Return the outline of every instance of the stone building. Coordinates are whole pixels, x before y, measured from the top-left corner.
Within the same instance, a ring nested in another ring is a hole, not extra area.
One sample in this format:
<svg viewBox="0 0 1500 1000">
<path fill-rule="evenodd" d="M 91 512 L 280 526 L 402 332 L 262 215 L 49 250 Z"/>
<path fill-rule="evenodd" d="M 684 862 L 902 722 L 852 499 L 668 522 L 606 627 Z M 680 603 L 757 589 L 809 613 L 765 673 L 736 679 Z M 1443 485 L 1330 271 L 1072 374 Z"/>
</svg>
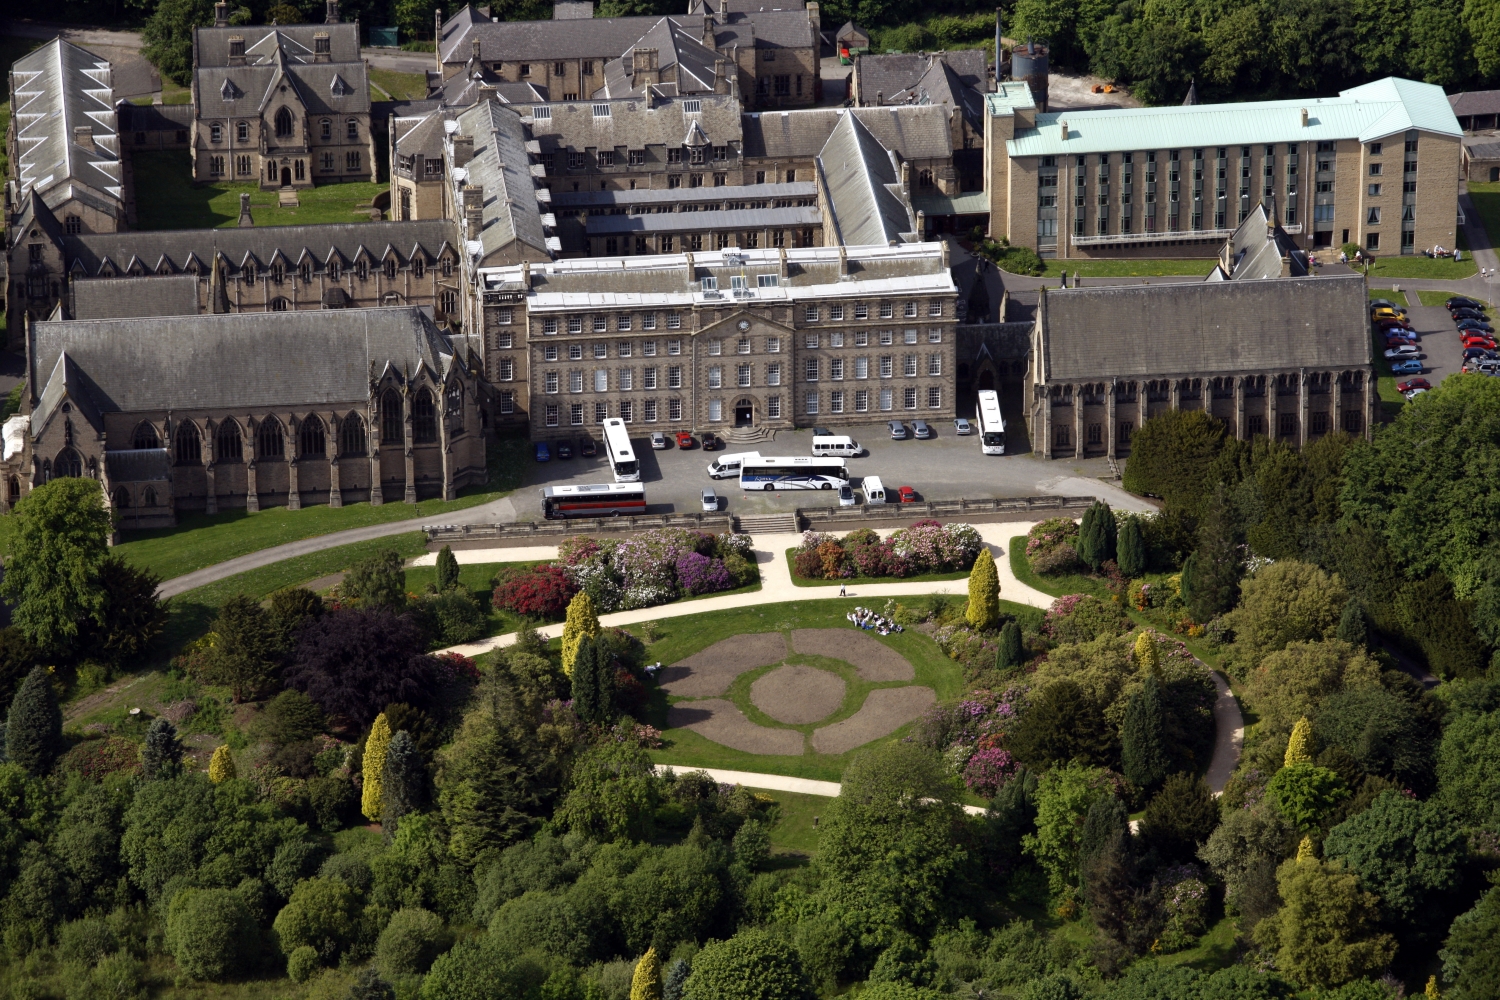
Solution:
<svg viewBox="0 0 1500 1000">
<path fill-rule="evenodd" d="M 187 149 L 191 147 L 191 134 L 194 115 L 192 105 L 137 105 L 121 100 L 116 104 L 116 111 L 122 154 L 128 156 L 140 151 Z"/>
<path fill-rule="evenodd" d="M 983 153 L 985 126 L 985 94 L 991 89 L 990 70 L 982 48 L 928 53 L 861 54 L 855 58 L 851 79 L 851 97 L 856 107 L 910 106 L 939 106 L 947 111 L 954 163 L 937 178 L 943 194 L 983 190 Z"/>
<path fill-rule="evenodd" d="M 341 22 L 337 0 L 326 0 L 326 21 L 319 25 L 229 26 L 227 2 L 216 2 L 214 26 L 194 28 L 192 94 L 195 117 L 192 131 L 193 173 L 195 181 L 257 181 L 262 189 L 309 187 L 321 183 L 377 180 L 377 170 L 367 71 L 360 54 L 359 24 Z"/>
<path fill-rule="evenodd" d="M 884 417 L 953 417 L 955 289 L 946 243 L 900 243 L 893 245 L 721 251 L 639 257 L 577 259 L 480 271 L 487 375 L 497 394 L 497 419 L 522 419 L 536 441 L 596 434 L 602 420 L 618 416 L 638 432 L 685 429 L 730 431 L 864 423 Z"/>
<path fill-rule="evenodd" d="M 1381 255 L 1411 254 L 1436 245 L 1455 245 L 1461 129 L 1440 86 L 1391 77 L 1346 90 L 1335 97 L 1213 105 L 1039 112 L 1025 82 L 1007 82 L 986 97 L 985 188 L 989 196 L 991 236 L 1036 249 L 1044 257 L 1205 256 L 1230 235 L 1256 203 L 1276 201 L 1284 229 L 1303 248 L 1333 247 L 1352 242 Z"/>
<path fill-rule="evenodd" d="M 1335 431 L 1368 436 L 1378 411 L 1364 277 L 1358 275 L 1042 290 L 1037 310 L 1024 392 L 1028 428 L 1036 451 L 1049 458 L 1122 457 L 1129 453 L 1131 434 L 1151 416 L 1173 409 L 1201 409 L 1224 421 L 1237 439 L 1265 435 L 1299 446 Z"/>
<path fill-rule="evenodd" d="M 28 394 L 22 399 L 22 448 L 1 465 L 7 506 L 35 486 L 62 475 L 97 478 L 121 528 L 170 527 L 179 511 L 289 506 L 445 498 L 486 478 L 484 434 L 488 410 L 476 360 L 444 336 L 426 310 L 410 307 L 351 311 L 333 316 L 252 314 L 40 322 L 28 334 Z"/>
</svg>

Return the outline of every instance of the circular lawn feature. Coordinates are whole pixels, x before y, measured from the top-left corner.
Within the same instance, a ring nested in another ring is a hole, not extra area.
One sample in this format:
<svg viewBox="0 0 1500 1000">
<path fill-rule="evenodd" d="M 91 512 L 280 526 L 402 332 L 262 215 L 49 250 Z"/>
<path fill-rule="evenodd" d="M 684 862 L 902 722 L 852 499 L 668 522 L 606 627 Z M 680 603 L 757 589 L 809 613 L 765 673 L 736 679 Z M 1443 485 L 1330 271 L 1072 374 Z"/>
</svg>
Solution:
<svg viewBox="0 0 1500 1000">
<path fill-rule="evenodd" d="M 846 683 L 834 673 L 812 667 L 794 664 L 780 667 L 756 679 L 750 687 L 750 700 L 757 708 L 776 721 L 788 724 L 804 724 L 816 722 L 834 713 L 841 705 L 846 692 Z"/>
<path fill-rule="evenodd" d="M 872 682 L 911 681 L 916 675 L 912 664 L 897 652 L 861 630 L 854 628 L 831 628 L 827 629 L 799 629 L 791 633 L 792 646 L 797 653 L 824 656 L 853 664 L 861 679 Z"/>
<path fill-rule="evenodd" d="M 746 671 L 780 662 L 787 654 L 786 639 L 780 631 L 736 635 L 718 642 L 661 670 L 660 685 L 670 695 L 684 697 L 710 697 L 724 694 L 736 678 Z"/>
<path fill-rule="evenodd" d="M 936 694 L 931 688 L 918 686 L 876 689 L 870 692 L 861 708 L 853 716 L 832 725 L 818 729 L 812 735 L 812 747 L 819 753 L 837 755 L 888 735 L 919 716 L 936 702 Z"/>
<path fill-rule="evenodd" d="M 695 701 L 674 703 L 668 709 L 667 722 L 668 728 L 688 728 L 716 743 L 751 754 L 800 756 L 805 750 L 804 735 L 796 730 L 770 728 L 753 723 L 731 702 L 721 699 L 704 699 Z"/>
</svg>

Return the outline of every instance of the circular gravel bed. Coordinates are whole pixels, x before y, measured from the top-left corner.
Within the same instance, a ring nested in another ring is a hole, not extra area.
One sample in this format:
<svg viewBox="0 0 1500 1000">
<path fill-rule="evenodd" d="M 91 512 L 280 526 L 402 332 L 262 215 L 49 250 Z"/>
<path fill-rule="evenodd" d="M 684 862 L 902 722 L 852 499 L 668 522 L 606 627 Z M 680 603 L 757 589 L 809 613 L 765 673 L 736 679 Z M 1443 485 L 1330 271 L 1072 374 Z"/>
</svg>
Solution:
<svg viewBox="0 0 1500 1000">
<path fill-rule="evenodd" d="M 672 704 L 668 710 L 667 724 L 669 728 L 688 728 L 721 745 L 752 754 L 773 755 L 800 755 L 804 753 L 804 738 L 800 732 L 761 726 L 752 722 L 731 702 L 719 698 Z"/>
<path fill-rule="evenodd" d="M 812 744 L 817 753 L 840 754 L 885 736 L 918 717 L 936 702 L 935 691 L 926 687 L 910 687 L 878 689 L 870 692 L 863 706 L 850 718 L 817 730 L 813 733 Z"/>
<path fill-rule="evenodd" d="M 915 671 L 911 663 L 894 650 L 856 627 L 823 629 L 805 629 L 792 631 L 792 646 L 797 653 L 825 656 L 852 664 L 862 679 L 873 682 L 907 681 L 915 678 Z"/>
<path fill-rule="evenodd" d="M 786 724 L 807 724 L 826 718 L 841 706 L 846 690 L 844 679 L 828 671 L 801 665 L 787 665 L 772 671 L 754 681 L 750 688 L 750 701 L 769 717 Z"/>
<path fill-rule="evenodd" d="M 686 697 L 708 697 L 724 694 L 737 676 L 749 670 L 779 662 L 787 655 L 786 640 L 781 632 L 739 634 L 720 641 L 662 670 L 660 676 L 661 687 L 670 695 Z"/>
</svg>

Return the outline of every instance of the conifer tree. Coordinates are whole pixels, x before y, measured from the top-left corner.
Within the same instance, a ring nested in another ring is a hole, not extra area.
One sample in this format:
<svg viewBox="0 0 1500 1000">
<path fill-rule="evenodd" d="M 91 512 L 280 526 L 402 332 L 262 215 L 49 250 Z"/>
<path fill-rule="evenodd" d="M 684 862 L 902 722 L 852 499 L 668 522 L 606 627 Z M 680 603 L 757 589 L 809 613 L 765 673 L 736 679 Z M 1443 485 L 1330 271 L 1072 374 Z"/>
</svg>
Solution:
<svg viewBox="0 0 1500 1000">
<path fill-rule="evenodd" d="M 1121 756 L 1124 776 L 1135 786 L 1144 790 L 1153 790 L 1167 777 L 1171 766 L 1171 755 L 1167 745 L 1166 726 L 1166 714 L 1157 677 L 1153 674 L 1147 676 L 1144 687 L 1129 700 L 1124 717 L 1121 734 Z"/>
<path fill-rule="evenodd" d="M 37 666 L 30 671 L 13 698 L 7 719 L 5 738 L 7 760 L 20 766 L 37 777 L 47 774 L 61 749 L 62 716 L 52 684 L 49 668 Z"/>
<path fill-rule="evenodd" d="M 677 958 L 668 965 L 663 984 L 663 1000 L 682 1000 L 685 983 L 691 972 L 691 968 L 687 961 Z"/>
<path fill-rule="evenodd" d="M 1304 716 L 1295 724 L 1289 739 L 1288 747 L 1284 756 L 1284 766 L 1289 767 L 1299 764 L 1309 764 L 1313 762 L 1312 726 L 1309 719 Z"/>
<path fill-rule="evenodd" d="M 1316 860 L 1316 852 L 1312 839 L 1308 836 L 1304 836 L 1299 843 L 1296 856 L 1296 861 Z"/>
<path fill-rule="evenodd" d="M 575 660 L 572 681 L 574 709 L 580 720 L 589 725 L 609 725 L 616 717 L 613 655 L 605 640 L 598 638 L 581 644 Z"/>
<path fill-rule="evenodd" d="M 1158 676 L 1160 672 L 1160 658 L 1154 632 L 1146 628 L 1139 634 L 1134 646 L 1135 659 L 1138 671 L 1154 676 Z"/>
<path fill-rule="evenodd" d="M 381 784 L 382 826 L 387 837 L 393 837 L 403 816 L 421 808 L 426 802 L 426 772 L 423 760 L 409 733 L 403 730 L 392 735 L 382 762 Z"/>
<path fill-rule="evenodd" d="M 564 673 L 572 675 L 575 660 L 583 643 L 596 637 L 601 630 L 596 609 L 592 600 L 586 591 L 581 591 L 570 601 L 566 614 L 562 638 L 562 656 L 561 663 Z"/>
<path fill-rule="evenodd" d="M 1369 644 L 1368 625 L 1363 606 L 1357 598 L 1351 597 L 1345 604 L 1335 633 L 1335 637 L 1346 642 L 1357 649 L 1367 649 Z"/>
<path fill-rule="evenodd" d="M 373 722 L 366 743 L 363 759 L 363 784 L 361 802 L 361 811 L 370 821 L 379 822 L 382 817 L 382 777 L 385 758 L 392 736 L 386 715 L 382 712 Z"/>
<path fill-rule="evenodd" d="M 1097 572 L 1104 562 L 1115 558 L 1116 538 L 1116 526 L 1112 510 L 1107 503 L 1096 500 L 1086 511 L 1081 521 L 1077 548 L 1078 556 L 1093 570 Z"/>
<path fill-rule="evenodd" d="M 237 776 L 235 763 L 228 744 L 222 744 L 214 750 L 209 763 L 208 774 L 210 781 L 215 784 L 220 784 Z"/>
<path fill-rule="evenodd" d="M 638 962 L 635 968 L 628 1000 L 663 1000 L 663 988 L 661 962 L 653 945 Z"/>
<path fill-rule="evenodd" d="M 1198 545 L 1182 567 L 1182 597 L 1195 621 L 1204 623 L 1234 607 L 1238 600 L 1243 569 L 1239 535 L 1234 519 L 1233 507 L 1222 486 L 1219 486 L 1206 512 L 1198 534 Z"/>
<path fill-rule="evenodd" d="M 1022 636 L 1018 622 L 1010 621 L 1001 629 L 996 659 L 996 670 L 1005 671 L 1020 665 L 1023 657 Z"/>
<path fill-rule="evenodd" d="M 1117 549 L 1117 564 L 1122 575 L 1128 578 L 1139 578 L 1146 570 L 1146 547 L 1139 517 L 1133 515 L 1128 517 L 1120 528 Z"/>
<path fill-rule="evenodd" d="M 436 563 L 436 584 L 438 591 L 445 591 L 457 585 L 459 581 L 459 567 L 450 545 L 444 545 L 438 553 Z"/>
<path fill-rule="evenodd" d="M 151 724 L 147 731 L 142 750 L 142 771 L 147 780 L 168 779 L 176 776 L 180 770 L 184 749 L 178 737 L 176 728 L 170 720 L 164 717 L 157 717 Z"/>
<path fill-rule="evenodd" d="M 970 572 L 968 583 L 968 604 L 965 618 L 974 629 L 987 632 L 998 623 L 1000 615 L 999 596 L 1000 584 L 994 559 L 986 548 L 979 553 Z"/>
</svg>

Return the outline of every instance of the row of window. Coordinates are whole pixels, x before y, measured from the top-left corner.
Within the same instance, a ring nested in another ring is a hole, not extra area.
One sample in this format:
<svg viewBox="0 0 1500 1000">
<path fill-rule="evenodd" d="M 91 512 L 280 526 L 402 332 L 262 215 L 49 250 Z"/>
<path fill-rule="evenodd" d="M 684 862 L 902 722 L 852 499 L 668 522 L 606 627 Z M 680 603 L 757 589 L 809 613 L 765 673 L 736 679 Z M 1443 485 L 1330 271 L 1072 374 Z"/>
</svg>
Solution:
<svg viewBox="0 0 1500 1000">
<path fill-rule="evenodd" d="M 723 163 L 735 158 L 736 150 L 730 145 L 697 145 L 689 146 L 667 147 L 665 153 L 665 163 L 669 165 L 705 165 L 710 162 Z M 648 165 L 648 151 L 644 149 L 637 150 L 626 148 L 622 156 L 619 149 L 596 149 L 593 155 L 595 165 L 602 168 L 610 168 L 618 166 L 641 167 Z M 589 168 L 589 154 L 585 151 L 568 150 L 565 155 L 566 169 L 576 171 Z M 552 152 L 540 153 L 540 161 L 547 173 L 556 173 L 559 154 Z"/>
<path fill-rule="evenodd" d="M 847 319 L 862 320 L 870 318 L 870 304 L 861 302 L 847 306 L 841 303 L 827 306 L 827 319 L 831 321 L 841 321 Z M 881 301 L 877 305 L 879 319 L 895 318 L 898 304 L 890 301 Z M 804 307 L 804 322 L 818 322 L 823 316 L 823 308 L 815 304 L 809 304 Z M 920 306 L 918 302 L 908 300 L 900 304 L 900 314 L 905 318 L 916 318 L 919 314 Z M 927 302 L 926 315 L 930 317 L 940 317 L 944 315 L 944 302 L 938 298 Z"/>
<path fill-rule="evenodd" d="M 646 366 L 639 370 L 630 368 L 560 371 L 548 369 L 541 374 L 545 394 L 559 394 L 565 377 L 569 393 L 622 391 L 675 389 L 684 387 L 683 365 L 670 365 L 663 370 L 657 366 Z M 889 355 L 874 358 L 856 356 L 847 366 L 842 358 L 830 359 L 825 367 L 815 358 L 806 359 L 803 372 L 805 382 L 818 382 L 824 375 L 828 381 L 865 380 L 872 378 L 889 379 L 899 374 L 907 378 L 943 376 L 943 362 L 940 353 L 927 356 L 925 366 L 917 355 L 907 355 L 899 359 Z M 708 366 L 705 371 L 706 388 L 716 389 L 731 385 L 746 388 L 755 386 L 755 365 L 742 363 L 729 368 L 718 365 Z M 776 362 L 765 365 L 762 377 L 766 386 L 780 386 L 783 382 L 783 364 Z M 503 382 L 515 380 L 514 359 L 501 357 L 496 366 L 497 380 Z"/>
<path fill-rule="evenodd" d="M 287 108 L 281 108 L 274 117 L 274 133 L 279 138 L 292 137 L 294 130 L 294 120 Z M 243 143 L 250 141 L 250 122 L 245 120 L 234 122 L 235 141 Z M 350 117 L 345 121 L 345 141 L 360 141 L 360 132 L 358 119 Z M 319 139 L 331 142 L 335 123 L 333 119 L 323 117 L 319 122 Z M 224 123 L 214 122 L 209 125 L 210 143 L 221 143 L 224 138 Z"/>
<path fill-rule="evenodd" d="M 684 407 L 682 398 L 670 398 L 663 402 L 656 399 L 641 400 L 638 410 L 635 401 L 627 400 L 615 403 L 613 416 L 629 424 L 638 420 L 654 424 L 664 418 L 667 422 L 678 423 L 683 420 Z M 543 422 L 546 427 L 560 427 L 563 412 L 560 404 L 548 403 L 543 408 Z M 583 426 L 585 421 L 586 405 L 581 402 L 567 405 L 567 418 L 569 426 Z M 600 425 L 611 416 L 610 403 L 600 401 L 592 405 L 593 422 Z M 779 420 L 781 413 L 781 400 L 778 395 L 767 399 L 767 416 Z M 514 413 L 514 396 L 508 392 L 501 395 L 501 414 Z M 710 401 L 710 420 L 722 420 L 723 400 Z"/>
<path fill-rule="evenodd" d="M 706 339 L 706 355 L 712 357 L 723 356 L 730 347 L 733 354 L 746 355 L 754 354 L 752 337 L 744 336 L 728 342 L 722 338 Z M 842 348 L 849 344 L 855 347 L 867 347 L 872 343 L 871 331 L 831 331 L 826 334 L 828 348 Z M 656 340 L 633 341 L 621 340 L 614 344 L 614 357 L 629 358 L 638 353 L 644 357 L 657 357 L 659 344 Z M 882 347 L 899 343 L 917 345 L 921 332 L 915 328 L 902 331 L 889 330 L 875 331 L 875 339 Z M 818 350 L 823 345 L 825 333 L 805 332 L 803 336 L 805 349 Z M 776 354 L 783 352 L 783 337 L 767 336 L 763 343 L 763 353 Z M 588 351 L 595 360 L 610 357 L 610 342 L 597 340 Z M 496 349 L 511 349 L 514 345 L 514 334 L 509 331 L 500 331 L 495 338 Z M 555 344 L 547 344 L 542 347 L 544 361 L 560 361 L 563 348 Z M 568 360 L 583 360 L 585 353 L 584 344 L 573 343 L 566 346 Z M 673 338 L 666 341 L 666 354 L 677 355 L 682 352 L 682 340 Z M 632 318 L 631 314 L 621 314 L 617 321 L 617 330 L 627 332 L 631 330 Z M 942 329 L 930 328 L 926 335 L 926 343 L 933 344 L 942 343 Z M 605 317 L 595 316 L 595 332 L 606 332 Z M 652 319 L 645 329 L 655 329 L 655 314 L 645 314 Z M 680 314 L 668 314 L 670 328 L 676 328 L 670 319 Z"/>
<path fill-rule="evenodd" d="M 764 243 L 771 248 L 790 247 L 794 248 L 814 246 L 814 229 L 810 227 L 790 230 L 776 229 L 767 231 L 755 230 L 738 232 L 724 231 L 709 233 L 662 234 L 656 237 L 658 253 L 674 253 L 678 247 L 684 252 L 708 249 L 723 250 L 735 248 L 758 249 L 762 246 L 762 232 L 766 233 Z M 652 253 L 649 236 L 595 238 L 589 242 L 590 256 L 606 256 L 629 255 L 633 244 L 635 254 L 640 255 Z"/>
<path fill-rule="evenodd" d="M 310 260 L 303 260 L 294 270 L 277 261 L 265 269 L 254 260 L 249 260 L 238 269 L 238 277 L 247 282 L 256 282 L 264 278 L 278 285 L 289 279 L 299 279 L 304 283 L 311 283 L 315 274 L 322 273 L 331 281 L 341 281 L 344 275 L 345 265 L 340 260 L 333 260 L 324 265 L 319 265 Z M 402 267 L 395 258 L 388 258 L 372 269 L 372 262 L 365 258 L 359 258 L 348 270 L 357 280 L 366 281 L 374 271 L 393 281 Z M 409 260 L 409 267 L 413 278 L 423 278 L 429 265 L 422 257 Z M 438 271 L 444 277 L 452 277 L 453 261 L 445 255 L 438 260 Z M 234 277 L 233 265 L 224 268 L 227 274 Z M 187 273 L 197 273 L 196 269 L 189 268 Z"/>
<path fill-rule="evenodd" d="M 292 180 L 299 182 L 306 181 L 306 169 L 305 160 L 298 158 L 289 167 L 283 168 L 273 159 L 267 160 L 267 179 L 272 182 Z M 240 154 L 233 157 L 234 177 L 255 177 L 255 170 L 251 155 Z M 226 156 L 215 154 L 208 156 L 209 174 L 213 177 L 224 177 L 226 168 Z M 356 172 L 362 170 L 362 154 L 358 151 L 346 151 L 344 168 L 346 172 Z M 319 157 L 320 170 L 324 172 L 334 172 L 336 161 L 334 152 L 323 152 Z"/>
<path fill-rule="evenodd" d="M 899 390 L 885 388 L 875 391 L 862 389 L 850 391 L 834 390 L 826 394 L 827 414 L 841 414 L 847 412 L 861 413 L 870 412 L 872 403 L 883 413 L 896 409 L 898 398 L 901 409 L 916 410 L 923 395 L 915 385 Z M 808 390 L 805 395 L 803 412 L 810 416 L 819 415 L 824 396 L 814 390 Z M 926 405 L 928 409 L 940 409 L 942 405 L 942 388 L 938 386 L 928 386 L 925 393 Z"/>
<path fill-rule="evenodd" d="M 807 358 L 804 365 L 804 380 L 808 382 L 819 381 L 820 372 L 826 371 L 828 380 L 840 381 L 845 379 L 846 366 L 844 358 L 832 358 L 827 361 L 826 370 L 818 358 Z M 871 357 L 860 356 L 851 359 L 848 368 L 851 379 L 860 380 L 871 378 Z M 896 358 L 890 354 L 876 357 L 875 370 L 880 378 L 893 378 L 896 370 Z M 908 354 L 900 358 L 900 374 L 905 377 L 917 377 L 922 366 L 918 355 Z M 942 376 L 942 355 L 937 353 L 926 356 L 925 374 L 931 377 Z"/>
</svg>

